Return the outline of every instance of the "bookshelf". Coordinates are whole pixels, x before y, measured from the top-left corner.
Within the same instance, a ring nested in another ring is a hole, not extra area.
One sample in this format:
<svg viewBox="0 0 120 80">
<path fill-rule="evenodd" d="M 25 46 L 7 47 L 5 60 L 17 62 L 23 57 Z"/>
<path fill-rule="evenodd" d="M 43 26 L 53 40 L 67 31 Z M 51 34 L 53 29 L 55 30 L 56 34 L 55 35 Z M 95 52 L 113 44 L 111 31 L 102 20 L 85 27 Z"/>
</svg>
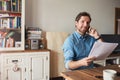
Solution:
<svg viewBox="0 0 120 80">
<path fill-rule="evenodd" d="M 24 35 L 25 29 L 24 30 L 25 26 L 25 0 L 0 0 L 0 51 L 7 51 L 20 50 L 24 50 L 24 37 L 25 33 Z"/>
<path fill-rule="evenodd" d="M 115 29 L 114 30 L 115 34 L 120 34 L 120 8 L 115 8 Z"/>
</svg>

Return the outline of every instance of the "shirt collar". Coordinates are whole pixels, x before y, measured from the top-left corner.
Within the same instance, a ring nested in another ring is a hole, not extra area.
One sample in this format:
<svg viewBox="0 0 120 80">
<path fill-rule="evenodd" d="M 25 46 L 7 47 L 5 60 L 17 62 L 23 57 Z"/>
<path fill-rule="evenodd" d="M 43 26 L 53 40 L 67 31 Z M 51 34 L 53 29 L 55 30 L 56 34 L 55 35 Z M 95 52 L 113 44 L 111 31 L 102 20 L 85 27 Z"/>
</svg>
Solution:
<svg viewBox="0 0 120 80">
<path fill-rule="evenodd" d="M 88 35 L 87 34 L 83 35 L 79 34 L 76 30 L 75 33 L 79 39 L 85 39 Z"/>
</svg>

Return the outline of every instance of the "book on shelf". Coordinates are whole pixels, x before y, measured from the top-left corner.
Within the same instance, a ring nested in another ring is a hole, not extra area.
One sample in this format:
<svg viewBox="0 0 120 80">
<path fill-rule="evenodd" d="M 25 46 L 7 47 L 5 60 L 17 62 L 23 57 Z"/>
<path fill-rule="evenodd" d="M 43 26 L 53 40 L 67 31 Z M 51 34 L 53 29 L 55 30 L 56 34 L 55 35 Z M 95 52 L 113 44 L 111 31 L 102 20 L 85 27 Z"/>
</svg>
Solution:
<svg viewBox="0 0 120 80">
<path fill-rule="evenodd" d="M 22 3 L 21 2 L 23 1 L 19 0 L 18 0 L 18 4 L 19 8 L 18 6 L 18 12 L 21 12 L 22 7 Z"/>
<path fill-rule="evenodd" d="M 7 33 L 6 30 L 0 30 L 0 46 L 1 48 L 5 47 L 5 41 L 6 43 L 5 39 L 6 41 L 6 37 Z"/>
<path fill-rule="evenodd" d="M 5 11 L 6 11 L 6 7 L 7 9 L 6 5 L 7 7 L 6 2 L 7 1 L 2 1 L 2 10 Z"/>
<path fill-rule="evenodd" d="M 22 14 L 18 13 L 13 14 L 15 13 L 11 13 L 8 15 L 13 17 L 17 16 L 21 17 L 21 15 Z"/>
<path fill-rule="evenodd" d="M 2 1 L 0 1 L 0 10 L 2 10 Z"/>
<path fill-rule="evenodd" d="M 1 48 L 5 47 L 5 38 L 0 38 L 0 48 Z"/>
<path fill-rule="evenodd" d="M 33 34 L 40 34 L 41 36 L 42 31 L 28 31 L 28 33 Z"/>
<path fill-rule="evenodd" d="M 29 27 L 28 26 L 27 31 L 43 31 L 38 27 Z"/>
<path fill-rule="evenodd" d="M 41 34 L 32 33 L 28 33 L 27 36 L 29 38 L 35 38 L 33 39 L 37 38 L 35 39 L 41 39 Z"/>
<path fill-rule="evenodd" d="M 0 10 L 5 11 L 19 12 L 21 12 L 21 0 L 3 0 L 1 1 L 0 2 Z"/>
<path fill-rule="evenodd" d="M 16 0 L 11 0 L 11 11 L 16 11 L 16 7 L 17 3 L 16 5 Z"/>
<path fill-rule="evenodd" d="M 11 0 L 11 11 L 21 12 L 21 0 Z"/>
<path fill-rule="evenodd" d="M 7 1 L 6 2 L 6 11 L 11 11 L 11 1 L 9 0 Z"/>
<path fill-rule="evenodd" d="M 2 10 L 5 11 L 11 11 L 11 1 L 10 0 L 6 0 L 1 2 L 2 4 Z"/>
<path fill-rule="evenodd" d="M 12 24 L 13 27 L 11 28 L 20 28 L 21 26 L 21 17 L 14 17 Z"/>
<path fill-rule="evenodd" d="M 14 47 L 14 39 L 10 37 L 7 39 L 6 40 L 6 47 Z"/>
<path fill-rule="evenodd" d="M 28 39 L 36 39 L 40 40 L 41 38 L 41 36 L 38 37 L 34 36 L 29 36 Z"/>
<path fill-rule="evenodd" d="M 0 28 L 15 28 L 13 29 L 17 28 L 21 28 L 21 17 L 15 16 L 17 17 L 2 17 L 0 20 Z"/>
<path fill-rule="evenodd" d="M 8 18 L 2 18 L 1 21 L 1 28 L 9 28 L 10 24 L 9 21 L 10 23 L 10 19 Z"/>
<path fill-rule="evenodd" d="M 39 27 L 28 27 L 26 33 L 27 31 L 27 35 L 26 38 L 29 39 L 41 39 L 42 31 Z"/>
<path fill-rule="evenodd" d="M 7 14 L 0 14 L 0 17 L 9 17 L 10 15 L 6 13 Z"/>
<path fill-rule="evenodd" d="M 8 31 L 4 31 L 0 30 L 0 47 L 4 48 L 5 47 L 20 47 L 21 45 L 21 36 L 20 38 L 21 34 L 19 31 L 10 30 Z"/>
</svg>

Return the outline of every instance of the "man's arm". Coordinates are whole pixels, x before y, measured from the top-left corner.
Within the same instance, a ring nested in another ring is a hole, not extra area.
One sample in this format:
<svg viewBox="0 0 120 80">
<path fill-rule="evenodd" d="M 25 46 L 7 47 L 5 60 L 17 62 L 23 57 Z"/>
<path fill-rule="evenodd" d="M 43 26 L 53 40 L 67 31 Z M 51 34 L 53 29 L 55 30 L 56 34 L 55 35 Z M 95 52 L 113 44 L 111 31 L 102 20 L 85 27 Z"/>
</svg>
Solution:
<svg viewBox="0 0 120 80">
<path fill-rule="evenodd" d="M 74 69 L 78 68 L 82 66 L 88 66 L 92 63 L 90 62 L 94 62 L 92 61 L 96 58 L 94 57 L 87 57 L 80 60 L 76 61 L 70 61 L 68 65 L 70 69 Z"/>
</svg>

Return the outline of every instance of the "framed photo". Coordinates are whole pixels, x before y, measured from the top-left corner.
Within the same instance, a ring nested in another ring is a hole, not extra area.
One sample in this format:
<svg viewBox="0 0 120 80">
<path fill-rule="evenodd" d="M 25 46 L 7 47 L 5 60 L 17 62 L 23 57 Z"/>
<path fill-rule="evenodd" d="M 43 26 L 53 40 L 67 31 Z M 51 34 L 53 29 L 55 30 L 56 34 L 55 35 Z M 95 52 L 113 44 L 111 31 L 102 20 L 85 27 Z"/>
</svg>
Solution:
<svg viewBox="0 0 120 80">
<path fill-rule="evenodd" d="M 16 41 L 15 44 L 16 49 L 17 48 L 21 47 L 21 42 L 20 41 Z"/>
</svg>

